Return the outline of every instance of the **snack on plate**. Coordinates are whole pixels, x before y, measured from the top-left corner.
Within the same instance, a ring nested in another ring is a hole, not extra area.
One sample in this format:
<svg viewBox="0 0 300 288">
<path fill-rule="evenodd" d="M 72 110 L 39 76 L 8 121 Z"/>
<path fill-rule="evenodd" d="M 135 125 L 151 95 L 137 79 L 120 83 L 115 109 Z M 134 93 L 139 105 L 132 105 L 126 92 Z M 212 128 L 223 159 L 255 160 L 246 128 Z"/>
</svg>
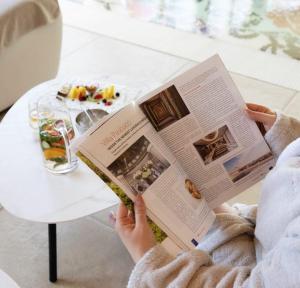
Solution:
<svg viewBox="0 0 300 288">
<path fill-rule="evenodd" d="M 113 100 L 117 99 L 120 95 L 120 92 L 117 92 L 115 86 L 113 85 L 103 88 L 98 87 L 94 85 L 87 85 L 89 86 L 83 85 L 75 86 L 69 85 L 65 85 L 58 91 L 57 95 L 63 97 L 70 99 L 73 101 L 75 100 L 82 101 L 88 101 L 92 102 L 101 103 L 102 102 L 105 106 L 109 106 L 113 104 Z"/>
</svg>

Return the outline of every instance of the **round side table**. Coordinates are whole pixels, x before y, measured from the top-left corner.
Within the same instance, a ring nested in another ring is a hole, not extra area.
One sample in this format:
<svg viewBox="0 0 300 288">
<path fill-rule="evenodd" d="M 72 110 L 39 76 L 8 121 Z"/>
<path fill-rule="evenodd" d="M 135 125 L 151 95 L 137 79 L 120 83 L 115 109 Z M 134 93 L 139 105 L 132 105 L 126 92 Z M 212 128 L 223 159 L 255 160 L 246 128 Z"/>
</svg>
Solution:
<svg viewBox="0 0 300 288">
<path fill-rule="evenodd" d="M 100 178 L 84 164 L 79 161 L 78 168 L 71 173 L 64 175 L 54 175 L 48 172 L 43 166 L 42 155 L 39 140 L 33 129 L 29 126 L 28 103 L 34 97 L 48 93 L 52 88 L 59 89 L 65 79 L 55 79 L 39 85 L 29 91 L 16 102 L 3 119 L 0 125 L 0 175 L 0 203 L 7 211 L 13 215 L 26 220 L 48 224 L 49 250 L 49 280 L 54 283 L 57 279 L 57 259 L 56 224 L 87 216 L 112 206 L 118 203 L 118 199 Z M 122 106 L 150 90 L 149 83 L 133 81 L 125 77 L 118 76 L 116 81 L 125 81 L 128 87 L 135 87 L 122 101 L 118 106 Z M 157 84 L 155 82 L 151 89 Z"/>
</svg>

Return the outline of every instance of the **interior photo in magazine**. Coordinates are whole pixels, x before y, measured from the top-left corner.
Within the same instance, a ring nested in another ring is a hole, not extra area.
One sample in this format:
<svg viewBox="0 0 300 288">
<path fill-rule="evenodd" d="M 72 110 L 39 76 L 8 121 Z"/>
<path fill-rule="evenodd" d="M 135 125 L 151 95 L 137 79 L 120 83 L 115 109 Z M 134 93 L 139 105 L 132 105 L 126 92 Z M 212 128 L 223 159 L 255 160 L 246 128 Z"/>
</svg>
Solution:
<svg viewBox="0 0 300 288">
<path fill-rule="evenodd" d="M 220 128 L 210 133 L 204 137 L 200 139 L 193 144 L 199 154 L 205 165 L 209 164 L 232 151 L 238 147 L 238 145 L 227 125 L 225 125 Z"/>
<path fill-rule="evenodd" d="M 155 148 L 145 136 L 142 136 L 134 143 L 111 164 L 108 168 L 112 173 L 116 177 L 125 185 L 129 187 L 136 196 L 137 193 L 141 194 L 158 179 L 163 172 L 171 165 Z"/>
<path fill-rule="evenodd" d="M 190 113 L 187 107 L 183 101 L 179 93 L 174 85 L 159 93 L 141 104 L 140 106 L 143 111 L 150 121 L 155 129 L 159 131 L 167 127 Z"/>
</svg>

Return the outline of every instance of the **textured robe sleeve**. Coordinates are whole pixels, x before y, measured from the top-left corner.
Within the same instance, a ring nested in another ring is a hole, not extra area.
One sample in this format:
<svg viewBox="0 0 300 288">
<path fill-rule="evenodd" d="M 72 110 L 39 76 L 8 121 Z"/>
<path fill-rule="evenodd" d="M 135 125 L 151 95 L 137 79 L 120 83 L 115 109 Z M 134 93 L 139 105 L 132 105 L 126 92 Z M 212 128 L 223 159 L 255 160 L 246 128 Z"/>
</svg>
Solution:
<svg viewBox="0 0 300 288">
<path fill-rule="evenodd" d="M 297 271 L 300 261 L 300 239 L 298 235 L 292 228 L 300 226 L 300 218 L 290 229 L 289 233 L 279 242 L 275 253 L 271 253 L 257 264 L 256 260 L 254 242 L 254 234 L 257 206 L 235 205 L 236 214 L 218 214 L 213 226 L 195 250 L 181 253 L 175 258 L 169 255 L 161 245 L 156 246 L 146 253 L 136 265 L 129 279 L 128 288 L 235 288 L 240 287 L 244 288 L 289 287 L 297 287 L 297 277 L 291 277 L 290 271 L 295 271 L 294 275 L 298 275 Z M 300 121 L 277 112 L 277 118 L 275 123 L 264 137 L 277 158 L 287 145 L 300 136 Z"/>
<path fill-rule="evenodd" d="M 295 222 L 290 225 L 286 235 L 280 240 L 275 250 L 262 260 L 254 267 L 245 265 L 237 266 L 214 264 L 208 254 L 200 250 L 195 250 L 183 253 L 174 258 L 168 255 L 166 251 L 159 245 L 148 251 L 135 267 L 130 277 L 128 288 L 283 288 L 293 288 L 300 287 L 299 274 L 300 252 L 299 254 L 300 238 L 294 234 L 299 232 L 300 219 L 295 219 Z"/>
<path fill-rule="evenodd" d="M 162 246 L 158 245 L 149 251 L 136 265 L 130 277 L 128 285 L 129 288 L 146 288 L 187 287 L 192 288 L 197 287 L 235 287 L 230 284 L 242 283 L 249 275 L 252 269 L 255 265 L 255 251 L 253 242 L 254 226 L 252 223 L 237 214 L 229 214 L 223 213 L 217 215 L 216 220 L 209 232 L 199 244 L 195 250 L 181 253 L 175 259 L 167 253 Z"/>
<path fill-rule="evenodd" d="M 217 287 L 219 288 L 240 287 L 249 281 L 249 276 L 251 272 L 251 267 L 244 266 L 234 267 L 227 265 L 214 265 L 208 254 L 200 250 L 195 250 L 183 253 L 177 256 L 176 259 L 171 258 L 164 249 L 159 245 L 150 250 L 138 263 L 135 267 L 132 273 L 128 284 L 128 288 L 210 288 Z M 263 287 L 255 285 L 256 288 Z"/>
<path fill-rule="evenodd" d="M 287 116 L 281 112 L 277 112 L 277 118 L 274 124 L 270 130 L 266 133 L 265 138 L 266 142 L 267 142 L 277 159 L 281 153 L 288 145 L 299 137 L 300 137 L 300 121 L 292 117 Z"/>
</svg>

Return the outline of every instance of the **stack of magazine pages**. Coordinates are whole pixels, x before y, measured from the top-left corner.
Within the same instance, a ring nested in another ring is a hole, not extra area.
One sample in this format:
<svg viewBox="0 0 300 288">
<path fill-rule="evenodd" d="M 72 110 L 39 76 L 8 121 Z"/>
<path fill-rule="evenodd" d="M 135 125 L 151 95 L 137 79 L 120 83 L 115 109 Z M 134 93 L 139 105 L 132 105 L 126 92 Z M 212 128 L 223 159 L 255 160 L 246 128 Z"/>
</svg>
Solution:
<svg viewBox="0 0 300 288">
<path fill-rule="evenodd" d="M 255 122 L 248 119 L 245 110 L 245 103 L 218 55 L 214 56 L 118 111 L 103 118 L 84 135 L 77 145 L 80 157 L 101 176 L 126 204 L 130 203 L 138 194 L 142 194 L 145 202 L 150 223 L 158 238 L 170 251 L 194 248 L 208 231 L 215 219 L 213 209 L 261 180 L 274 165 L 274 158 Z"/>
</svg>

